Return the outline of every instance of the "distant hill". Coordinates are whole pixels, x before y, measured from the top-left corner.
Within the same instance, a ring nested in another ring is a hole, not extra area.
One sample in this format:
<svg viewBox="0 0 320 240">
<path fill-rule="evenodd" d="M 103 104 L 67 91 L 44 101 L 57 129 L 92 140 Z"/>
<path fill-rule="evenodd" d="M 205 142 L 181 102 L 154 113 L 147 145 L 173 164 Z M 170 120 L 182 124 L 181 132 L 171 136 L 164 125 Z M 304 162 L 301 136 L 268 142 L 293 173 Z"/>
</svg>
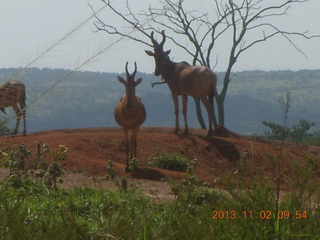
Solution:
<svg viewBox="0 0 320 240">
<path fill-rule="evenodd" d="M 30 107 L 27 111 L 27 121 L 28 131 L 33 132 L 42 130 L 68 128 L 109 127 L 117 126 L 113 118 L 113 111 L 114 107 L 124 93 L 124 86 L 117 81 L 116 73 L 82 72 L 72 73 L 68 70 L 54 69 L 41 69 L 31 68 L 24 71 L 15 78 L 25 83 L 27 91 L 27 103 Z M 318 93 L 320 89 L 320 70 L 305 70 L 296 72 L 290 71 L 267 72 L 259 71 L 239 72 L 233 73 L 226 100 L 226 127 L 238 133 L 250 133 L 264 131 L 263 120 L 281 123 L 282 114 L 278 100 L 279 96 L 284 95 L 287 91 L 291 92 L 291 105 L 289 115 L 289 121 L 292 125 L 302 119 L 317 123 L 315 127 L 319 127 L 320 112 L 317 108 L 320 104 L 320 97 Z M 147 119 L 143 126 L 174 126 L 173 105 L 170 92 L 166 85 L 156 85 L 153 89 L 150 84 L 161 79 L 153 75 L 138 72 L 136 76 L 143 78 L 143 82 L 136 89 L 137 94 L 142 98 L 147 110 Z M 199 127 L 195 114 L 193 101 L 190 97 L 188 107 L 189 126 Z M 0 82 L 5 82 L 17 73 L 19 69 L 12 68 L 8 69 L 0 69 Z M 14 112 L 8 109 L 8 116 L 1 115 L 2 120 L 10 120 Z M 218 73 L 218 81 L 221 85 L 223 73 Z M 63 80 L 57 86 L 53 87 L 59 80 Z M 10 125 L 14 125 L 14 121 L 10 121 Z M 182 116 L 180 125 L 183 126 Z"/>
</svg>

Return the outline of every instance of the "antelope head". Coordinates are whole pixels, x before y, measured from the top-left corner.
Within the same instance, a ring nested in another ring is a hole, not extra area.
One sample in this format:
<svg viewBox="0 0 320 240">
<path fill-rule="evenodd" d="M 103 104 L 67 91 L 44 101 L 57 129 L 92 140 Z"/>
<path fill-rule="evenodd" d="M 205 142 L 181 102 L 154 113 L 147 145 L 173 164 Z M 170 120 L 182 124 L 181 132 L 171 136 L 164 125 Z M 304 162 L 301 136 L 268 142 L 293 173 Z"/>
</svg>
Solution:
<svg viewBox="0 0 320 240">
<path fill-rule="evenodd" d="M 136 62 L 134 63 L 135 67 L 135 69 L 133 73 L 131 75 L 128 71 L 128 62 L 126 62 L 126 68 L 125 66 L 126 74 L 126 78 L 128 79 L 124 80 L 122 77 L 118 76 L 118 81 L 125 85 L 127 100 L 125 104 L 126 108 L 131 108 L 132 104 L 132 100 L 135 96 L 135 87 L 142 82 L 142 78 L 137 79 L 136 81 L 134 80 L 136 72 L 137 72 L 137 66 Z"/>
<path fill-rule="evenodd" d="M 163 38 L 160 44 L 154 39 L 154 32 L 151 33 L 150 38 L 152 42 L 154 48 L 154 52 L 145 50 L 146 54 L 150 56 L 153 56 L 155 60 L 155 70 L 154 74 L 157 76 L 159 76 L 162 70 L 164 70 L 164 61 L 167 57 L 170 54 L 171 50 L 165 51 L 163 50 L 163 46 L 166 40 L 166 36 L 164 30 L 161 33 Z"/>
</svg>

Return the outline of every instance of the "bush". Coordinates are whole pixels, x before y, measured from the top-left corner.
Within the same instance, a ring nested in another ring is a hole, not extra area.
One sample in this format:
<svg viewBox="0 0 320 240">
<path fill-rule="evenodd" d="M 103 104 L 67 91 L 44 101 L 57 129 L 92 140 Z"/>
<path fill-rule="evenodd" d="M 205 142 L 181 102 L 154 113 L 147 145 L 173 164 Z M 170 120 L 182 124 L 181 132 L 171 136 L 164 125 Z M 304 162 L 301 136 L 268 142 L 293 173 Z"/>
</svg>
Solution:
<svg viewBox="0 0 320 240">
<path fill-rule="evenodd" d="M 315 124 L 306 120 L 300 120 L 298 124 L 291 127 L 282 126 L 278 124 L 266 121 L 263 121 L 263 124 L 270 129 L 270 130 L 260 135 L 259 136 L 259 137 L 276 140 L 282 140 L 284 139 L 291 142 L 303 143 L 304 142 L 312 136 L 313 135 L 309 132 L 311 127 L 313 127 Z"/>
<path fill-rule="evenodd" d="M 59 149 L 57 151 L 53 151 L 48 144 L 43 144 L 42 146 L 39 142 L 35 142 L 37 151 L 33 153 L 26 149 L 24 144 L 20 145 L 17 150 L 12 150 L 8 149 L 0 150 L 0 167 L 4 167 L 9 169 L 9 175 L 6 179 L 6 182 L 12 186 L 17 188 L 24 187 L 32 183 L 41 183 L 51 188 L 57 188 L 57 184 L 63 181 L 63 176 L 65 172 L 61 169 L 60 163 L 66 159 L 69 153 L 68 149 L 64 145 L 59 145 Z"/>
<path fill-rule="evenodd" d="M 188 164 L 188 159 L 179 155 L 170 152 L 166 153 L 160 153 L 159 150 L 154 158 L 149 159 L 149 166 L 154 167 L 165 169 L 169 170 L 180 171 L 184 172 L 187 171 L 189 165 Z"/>
</svg>

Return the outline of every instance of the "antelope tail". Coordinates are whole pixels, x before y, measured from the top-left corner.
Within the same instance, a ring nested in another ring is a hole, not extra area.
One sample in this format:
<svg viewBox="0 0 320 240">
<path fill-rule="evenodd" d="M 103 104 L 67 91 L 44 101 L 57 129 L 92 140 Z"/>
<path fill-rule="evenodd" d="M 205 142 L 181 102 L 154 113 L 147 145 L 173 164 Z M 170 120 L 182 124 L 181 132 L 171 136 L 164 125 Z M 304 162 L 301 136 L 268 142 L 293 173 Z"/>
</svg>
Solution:
<svg viewBox="0 0 320 240">
<path fill-rule="evenodd" d="M 24 106 L 26 106 L 26 92 L 24 90 L 23 95 L 23 100 L 22 98 Z"/>
<path fill-rule="evenodd" d="M 213 106 L 214 102 L 213 100 L 214 100 L 215 89 L 214 86 L 211 90 L 211 92 L 209 94 L 209 101 L 212 106 Z"/>
<path fill-rule="evenodd" d="M 212 107 L 213 113 L 213 123 L 215 129 L 218 125 L 217 120 L 215 115 L 214 106 L 214 97 L 216 88 L 214 87 L 212 87 L 211 92 L 209 94 L 209 101 Z"/>
</svg>

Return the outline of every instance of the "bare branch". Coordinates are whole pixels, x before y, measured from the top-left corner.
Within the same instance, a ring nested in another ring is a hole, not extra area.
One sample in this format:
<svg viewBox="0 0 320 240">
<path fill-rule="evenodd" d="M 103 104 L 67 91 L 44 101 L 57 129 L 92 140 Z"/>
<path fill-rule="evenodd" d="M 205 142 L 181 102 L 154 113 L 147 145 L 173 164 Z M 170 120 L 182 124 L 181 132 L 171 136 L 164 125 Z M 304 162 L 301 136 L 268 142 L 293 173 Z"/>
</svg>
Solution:
<svg viewBox="0 0 320 240">
<path fill-rule="evenodd" d="M 160 81 L 162 82 L 152 82 L 151 84 L 152 88 L 156 85 L 166 84 L 166 82 L 164 81 Z"/>
<path fill-rule="evenodd" d="M 109 8 L 113 14 L 114 14 L 124 21 L 124 22 L 128 24 L 131 29 L 129 30 L 135 29 L 139 31 L 141 33 L 148 38 L 149 38 L 149 34 L 147 32 L 148 29 L 144 27 L 151 21 L 147 21 L 142 24 L 140 22 L 133 13 L 130 8 L 128 0 L 126 2 L 126 6 L 129 13 L 128 14 L 124 14 L 113 7 L 113 6 L 110 2 L 110 0 L 100 0 L 106 4 L 107 8 Z M 118 35 L 122 37 L 126 37 L 137 42 L 139 42 L 146 45 L 150 47 L 152 47 L 152 45 L 148 42 L 150 41 L 145 41 L 140 38 L 130 35 L 126 32 L 122 31 L 115 27 L 113 23 L 108 24 L 98 16 L 92 6 L 91 7 L 95 15 L 97 22 L 95 23 L 94 24 L 97 29 L 97 31 L 104 31 L 112 35 Z"/>
<path fill-rule="evenodd" d="M 271 20 L 287 16 L 293 5 L 304 3 L 309 0 L 280 0 L 271 2 L 267 0 L 213 0 L 212 14 L 187 9 L 185 5 L 185 0 L 160 0 L 161 7 L 151 7 L 138 14 L 133 11 L 128 0 L 125 1 L 125 11 L 117 9 L 111 0 L 100 0 L 107 5 L 109 12 L 119 18 L 126 27 L 123 29 L 115 26 L 115 23 L 110 20 L 105 21 L 96 14 L 97 21 L 95 24 L 97 31 L 104 31 L 110 34 L 119 35 L 151 47 L 149 32 L 153 31 L 159 34 L 165 29 L 167 38 L 171 41 L 178 47 L 192 57 L 192 63 L 204 65 L 210 67 L 212 58 L 218 64 L 218 56 L 215 51 L 218 45 L 217 42 L 224 36 L 230 37 L 229 41 L 223 46 L 227 50 L 223 53 L 228 55 L 228 60 L 223 81 L 223 86 L 220 93 L 215 94 L 219 111 L 224 114 L 223 106 L 230 80 L 231 72 L 234 66 L 239 59 L 242 53 L 259 44 L 267 41 L 275 37 L 282 37 L 299 52 L 305 57 L 307 56 L 294 41 L 296 37 L 307 39 L 320 38 L 320 35 L 309 35 L 307 31 L 303 32 L 290 31 L 283 29 Z M 126 29 L 136 29 L 140 34 L 136 34 L 132 35 L 127 33 Z M 253 39 L 247 36 L 254 36 Z"/>
</svg>

